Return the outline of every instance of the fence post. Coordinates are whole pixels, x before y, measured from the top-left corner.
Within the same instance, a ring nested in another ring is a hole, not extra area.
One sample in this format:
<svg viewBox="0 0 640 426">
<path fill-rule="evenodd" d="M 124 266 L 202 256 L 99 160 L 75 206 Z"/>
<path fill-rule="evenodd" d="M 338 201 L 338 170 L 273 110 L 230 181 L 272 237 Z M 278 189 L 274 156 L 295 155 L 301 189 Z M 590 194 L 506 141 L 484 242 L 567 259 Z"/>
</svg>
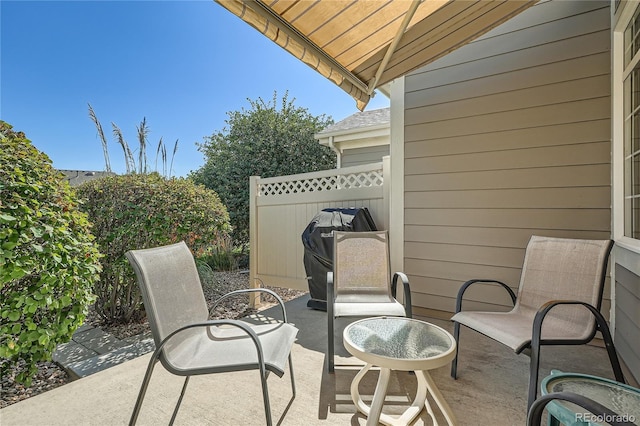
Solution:
<svg viewBox="0 0 640 426">
<path fill-rule="evenodd" d="M 256 277 L 258 270 L 258 242 L 257 238 L 258 234 L 258 207 L 257 205 L 258 189 L 260 178 L 259 176 L 250 176 L 250 213 L 249 222 L 250 227 L 249 234 L 250 241 L 249 254 L 250 258 L 249 265 L 249 284 L 251 288 L 257 288 L 259 285 Z M 258 293 L 250 293 L 250 308 L 256 308 L 260 303 L 260 297 Z"/>
</svg>

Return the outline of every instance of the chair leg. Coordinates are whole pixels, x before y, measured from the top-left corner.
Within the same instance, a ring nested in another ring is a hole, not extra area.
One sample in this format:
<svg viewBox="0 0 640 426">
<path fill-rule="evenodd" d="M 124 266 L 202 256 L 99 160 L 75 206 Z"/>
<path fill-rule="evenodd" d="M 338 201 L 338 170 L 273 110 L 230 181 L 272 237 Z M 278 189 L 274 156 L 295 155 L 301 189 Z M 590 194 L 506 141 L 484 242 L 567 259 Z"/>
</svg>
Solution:
<svg viewBox="0 0 640 426">
<path fill-rule="evenodd" d="M 152 375 L 153 370 L 157 361 L 157 353 L 154 353 L 149 362 L 136 402 L 133 412 L 130 419 L 129 425 L 133 426 L 136 424 L 137 420 L 141 407 L 143 401 Z"/>
<path fill-rule="evenodd" d="M 455 356 L 453 360 L 452 359 L 451 372 L 451 376 L 453 379 L 457 379 L 457 365 L 458 359 L 459 343 L 460 325 L 458 322 L 454 322 L 454 339 L 456 343 Z"/>
<path fill-rule="evenodd" d="M 604 318 L 599 311 L 593 311 L 598 327 L 601 332 L 614 374 L 616 381 L 623 383 L 626 383 L 619 361 L 609 328 Z"/>
<path fill-rule="evenodd" d="M 328 312 L 328 327 L 327 331 L 328 337 L 327 353 L 328 365 L 328 373 L 334 373 L 334 318 L 332 312 Z"/>
<path fill-rule="evenodd" d="M 537 396 L 537 387 L 539 371 L 540 343 L 538 338 L 538 344 L 533 343 L 536 339 L 534 338 L 531 344 L 530 367 L 530 372 L 528 392 L 528 399 L 527 410 L 529 410 L 534 402 Z"/>
<path fill-rule="evenodd" d="M 270 406 L 268 391 L 267 381 L 267 375 L 263 365 L 259 370 L 261 378 L 262 389 L 264 406 L 267 426 L 272 426 L 272 420 Z"/>
<path fill-rule="evenodd" d="M 289 354 L 289 367 L 291 379 L 291 385 L 293 397 L 295 398 L 296 394 L 296 389 L 294 377 L 293 367 L 292 358 L 291 354 Z"/>
<path fill-rule="evenodd" d="M 181 393 L 173 412 L 169 425 L 171 426 L 173 425 L 185 393 L 189 380 L 190 376 L 186 376 L 182 389 Z"/>
<path fill-rule="evenodd" d="M 334 373 L 334 291 L 333 272 L 328 272 L 327 275 L 327 321 L 327 368 L 329 373 Z"/>
</svg>

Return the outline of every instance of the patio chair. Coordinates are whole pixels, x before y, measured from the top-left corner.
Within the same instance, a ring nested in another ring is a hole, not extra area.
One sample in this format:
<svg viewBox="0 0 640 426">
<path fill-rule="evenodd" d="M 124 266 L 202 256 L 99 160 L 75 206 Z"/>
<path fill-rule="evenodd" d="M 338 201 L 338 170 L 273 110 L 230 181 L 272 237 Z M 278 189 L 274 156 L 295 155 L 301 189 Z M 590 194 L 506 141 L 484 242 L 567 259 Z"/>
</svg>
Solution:
<svg viewBox="0 0 640 426">
<path fill-rule="evenodd" d="M 333 231 L 334 239 L 334 253 L 333 272 L 327 272 L 328 364 L 328 372 L 334 373 L 334 319 L 341 317 L 400 316 L 412 317 L 410 288 L 407 276 L 401 272 L 396 272 L 391 280 L 388 235 L 387 231 L 357 232 L 347 232 Z M 404 306 L 396 300 L 397 279 L 402 280 L 404 292 Z"/>
<path fill-rule="evenodd" d="M 536 398 L 540 350 L 540 345 L 573 345 L 586 344 L 593 339 L 597 331 L 601 332 L 616 379 L 622 383 L 624 379 L 607 324 L 600 311 L 608 259 L 613 242 L 609 240 L 582 240 L 532 236 L 527 246 L 517 295 L 504 283 L 496 280 L 476 279 L 465 282 L 457 293 L 456 312 L 452 319 L 454 323 L 454 335 L 459 349 L 461 324 L 512 348 L 518 355 L 526 350 L 531 355 L 528 403 L 529 408 Z M 479 283 L 494 283 L 503 287 L 509 294 L 514 306 L 510 312 L 488 312 L 462 311 L 462 303 L 465 292 L 470 286 Z M 458 352 L 452 363 L 451 376 L 456 379 Z"/>
<path fill-rule="evenodd" d="M 170 373 L 186 378 L 169 424 L 173 424 L 187 387 L 190 376 L 197 375 L 259 369 L 267 425 L 272 424 L 267 384 L 268 371 L 280 377 L 284 375 L 285 365 L 288 359 L 292 391 L 295 398 L 295 385 L 290 352 L 298 330 L 287 322 L 286 311 L 281 298 L 275 293 L 267 289 L 249 289 L 230 292 L 217 300 L 212 309 L 222 300 L 249 292 L 262 292 L 271 294 L 278 302 L 281 308 L 284 322 L 255 325 L 239 320 L 208 320 L 209 312 L 192 254 L 184 241 L 173 245 L 127 252 L 126 256 L 136 273 L 156 348 L 149 362 L 130 421 L 131 425 L 135 424 L 155 365 L 159 360 Z"/>
</svg>

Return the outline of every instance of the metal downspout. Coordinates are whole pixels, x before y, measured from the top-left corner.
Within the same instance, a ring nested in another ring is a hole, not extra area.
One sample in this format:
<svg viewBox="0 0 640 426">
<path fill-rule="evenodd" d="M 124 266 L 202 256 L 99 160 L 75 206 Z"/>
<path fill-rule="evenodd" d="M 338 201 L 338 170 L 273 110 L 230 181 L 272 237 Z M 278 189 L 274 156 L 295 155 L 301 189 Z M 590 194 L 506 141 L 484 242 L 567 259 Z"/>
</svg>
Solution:
<svg viewBox="0 0 640 426">
<path fill-rule="evenodd" d="M 334 136 L 329 136 L 329 147 L 336 153 L 337 157 L 336 169 L 337 168 L 341 168 L 341 162 L 342 154 L 340 150 L 335 146 L 334 141 Z"/>
</svg>

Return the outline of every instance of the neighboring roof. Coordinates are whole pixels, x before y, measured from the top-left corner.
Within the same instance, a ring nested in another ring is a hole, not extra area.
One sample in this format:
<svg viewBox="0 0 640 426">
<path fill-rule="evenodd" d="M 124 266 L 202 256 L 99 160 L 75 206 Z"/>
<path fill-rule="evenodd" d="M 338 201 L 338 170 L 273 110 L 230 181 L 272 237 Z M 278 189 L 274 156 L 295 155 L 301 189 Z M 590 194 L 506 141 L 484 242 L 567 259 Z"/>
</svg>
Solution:
<svg viewBox="0 0 640 426">
<path fill-rule="evenodd" d="M 57 170 L 65 174 L 65 180 L 68 181 L 71 186 L 76 186 L 88 181 L 92 180 L 106 176 L 113 176 L 116 174 L 112 172 L 98 171 L 93 171 L 71 170 Z"/>
<path fill-rule="evenodd" d="M 265 0 L 215 0 L 222 6 L 255 28 L 267 37 L 346 91 L 356 100 L 358 109 L 363 110 L 376 88 L 441 57 L 476 38 L 535 4 L 537 0 L 506 1 L 490 0 L 435 0 L 353 1 Z"/>
<path fill-rule="evenodd" d="M 390 108 L 383 108 L 374 110 L 356 113 L 338 122 L 327 127 L 320 132 L 314 135 L 315 139 L 322 145 L 331 147 L 341 153 L 347 150 L 385 145 L 390 145 Z"/>
<path fill-rule="evenodd" d="M 379 109 L 369 111 L 358 112 L 342 120 L 327 127 L 315 135 L 318 138 L 338 133 L 344 133 L 355 129 L 362 130 L 373 127 L 380 127 L 386 125 L 388 126 L 390 122 L 390 108 L 383 108 Z"/>
</svg>

